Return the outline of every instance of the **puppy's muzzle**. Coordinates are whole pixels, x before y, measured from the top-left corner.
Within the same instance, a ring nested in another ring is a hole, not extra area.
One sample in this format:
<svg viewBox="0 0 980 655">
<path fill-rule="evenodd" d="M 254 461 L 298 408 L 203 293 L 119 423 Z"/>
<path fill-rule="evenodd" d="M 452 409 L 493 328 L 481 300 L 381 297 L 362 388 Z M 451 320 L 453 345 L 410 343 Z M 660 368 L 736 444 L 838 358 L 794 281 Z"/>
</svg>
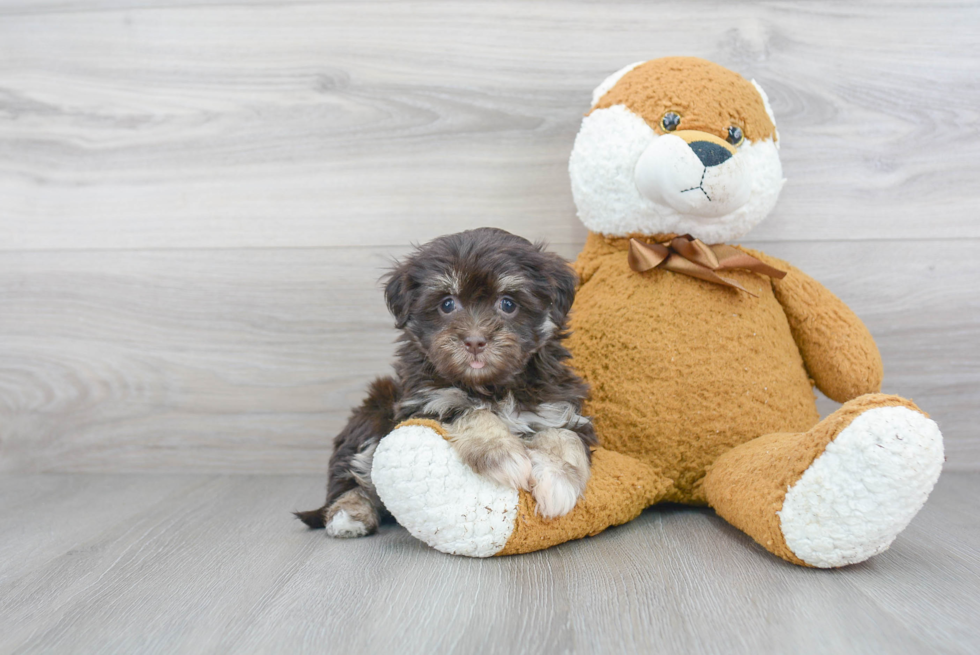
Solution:
<svg viewBox="0 0 980 655">
<path fill-rule="evenodd" d="M 638 159 L 634 173 L 635 184 L 641 194 L 655 203 L 669 206 L 679 213 L 709 218 L 725 215 L 744 205 L 750 197 L 751 188 L 745 165 L 736 148 L 715 135 L 695 130 L 682 130 L 657 137 Z"/>
</svg>

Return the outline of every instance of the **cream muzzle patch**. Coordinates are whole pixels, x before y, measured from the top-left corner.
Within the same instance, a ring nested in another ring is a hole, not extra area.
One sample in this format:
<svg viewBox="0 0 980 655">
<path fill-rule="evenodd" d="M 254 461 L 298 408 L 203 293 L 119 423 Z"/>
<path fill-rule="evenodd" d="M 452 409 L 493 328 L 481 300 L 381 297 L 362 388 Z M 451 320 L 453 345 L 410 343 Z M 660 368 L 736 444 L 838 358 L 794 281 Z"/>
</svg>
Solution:
<svg viewBox="0 0 980 655">
<path fill-rule="evenodd" d="M 633 234 L 691 234 L 709 244 L 729 242 L 744 235 L 773 209 L 784 181 L 776 147 L 772 138 L 754 142 L 748 138 L 736 149 L 715 135 L 697 131 L 700 141 L 723 143 L 737 153 L 719 163 L 705 156 L 712 165 L 706 166 L 695 150 L 676 132 L 660 136 L 639 116 L 621 104 L 604 109 L 596 109 L 584 118 L 569 161 L 572 192 L 580 220 L 590 230 L 604 235 L 621 237 Z"/>
<path fill-rule="evenodd" d="M 634 178 L 638 191 L 652 202 L 670 207 L 679 213 L 715 218 L 737 210 L 747 202 L 751 194 L 750 177 L 744 162 L 737 150 L 714 136 L 703 132 L 688 131 L 668 134 L 654 138 L 635 164 Z"/>
</svg>

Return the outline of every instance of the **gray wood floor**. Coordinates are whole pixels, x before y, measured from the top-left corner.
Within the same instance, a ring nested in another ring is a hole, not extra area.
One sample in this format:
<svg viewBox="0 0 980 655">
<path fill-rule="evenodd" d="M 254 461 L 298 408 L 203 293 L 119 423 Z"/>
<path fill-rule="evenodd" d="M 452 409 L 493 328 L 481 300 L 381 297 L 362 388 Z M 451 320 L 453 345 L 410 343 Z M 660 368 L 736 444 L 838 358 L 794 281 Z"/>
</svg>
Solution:
<svg viewBox="0 0 980 655">
<path fill-rule="evenodd" d="M 9 653 L 313 653 L 797 653 L 976 653 L 980 647 L 980 556 L 975 546 L 980 538 L 980 473 L 945 473 L 925 508 L 889 551 L 863 564 L 836 571 L 802 569 L 775 559 L 709 511 L 672 506 L 653 508 L 631 523 L 594 537 L 526 556 L 481 560 L 445 556 L 425 547 L 397 525 L 386 525 L 377 536 L 351 541 L 332 540 L 299 524 L 286 510 L 307 506 L 323 489 L 319 476 L 0 474 L 0 652 Z"/>
</svg>

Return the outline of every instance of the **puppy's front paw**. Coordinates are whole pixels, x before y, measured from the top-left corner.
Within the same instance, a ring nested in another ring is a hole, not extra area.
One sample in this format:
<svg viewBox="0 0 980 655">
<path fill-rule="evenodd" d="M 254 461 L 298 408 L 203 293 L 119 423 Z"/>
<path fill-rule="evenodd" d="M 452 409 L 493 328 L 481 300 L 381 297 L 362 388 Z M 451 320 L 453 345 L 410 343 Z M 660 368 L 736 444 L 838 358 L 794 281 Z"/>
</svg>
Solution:
<svg viewBox="0 0 980 655">
<path fill-rule="evenodd" d="M 488 477 L 498 483 L 511 488 L 529 490 L 532 465 L 523 445 L 515 440 L 514 444 L 501 444 L 499 448 L 487 451 L 477 456 L 474 461 L 466 462 L 479 473 Z"/>
<path fill-rule="evenodd" d="M 532 441 L 529 453 L 532 464 L 531 478 L 532 492 L 536 502 L 536 511 L 546 520 L 567 514 L 574 508 L 579 498 L 583 495 L 590 473 L 588 458 L 584 445 L 575 433 L 567 430 L 551 429 L 537 434 Z"/>
<path fill-rule="evenodd" d="M 467 415 L 456 422 L 449 431 L 451 442 L 463 461 L 475 471 L 504 486 L 529 490 L 530 486 L 531 464 L 526 449 L 521 441 L 512 435 L 503 423 L 492 413 L 484 410 L 480 410 Z"/>
</svg>

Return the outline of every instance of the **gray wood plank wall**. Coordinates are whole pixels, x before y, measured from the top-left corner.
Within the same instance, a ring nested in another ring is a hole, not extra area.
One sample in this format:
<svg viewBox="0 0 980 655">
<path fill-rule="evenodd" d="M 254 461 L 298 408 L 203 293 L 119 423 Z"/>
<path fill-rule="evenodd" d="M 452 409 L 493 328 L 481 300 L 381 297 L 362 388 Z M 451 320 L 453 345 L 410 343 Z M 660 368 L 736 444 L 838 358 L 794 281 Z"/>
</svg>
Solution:
<svg viewBox="0 0 980 655">
<path fill-rule="evenodd" d="M 571 259 L 585 240 L 568 191 L 567 156 L 592 89 L 606 74 L 631 61 L 672 54 L 704 56 L 756 79 L 767 89 L 779 124 L 787 185 L 773 215 L 746 242 L 793 262 L 825 283 L 863 316 L 880 344 L 886 367 L 885 390 L 912 397 L 939 421 L 947 440 L 948 469 L 980 470 L 980 263 L 975 254 L 980 246 L 980 7 L 975 3 L 746 3 L 474 3 L 455 0 L 427 3 L 238 1 L 0 0 L 0 470 L 280 472 L 324 470 L 331 437 L 371 376 L 387 372 L 394 337 L 376 281 L 391 257 L 441 233 L 492 224 L 551 244 Z"/>
</svg>

